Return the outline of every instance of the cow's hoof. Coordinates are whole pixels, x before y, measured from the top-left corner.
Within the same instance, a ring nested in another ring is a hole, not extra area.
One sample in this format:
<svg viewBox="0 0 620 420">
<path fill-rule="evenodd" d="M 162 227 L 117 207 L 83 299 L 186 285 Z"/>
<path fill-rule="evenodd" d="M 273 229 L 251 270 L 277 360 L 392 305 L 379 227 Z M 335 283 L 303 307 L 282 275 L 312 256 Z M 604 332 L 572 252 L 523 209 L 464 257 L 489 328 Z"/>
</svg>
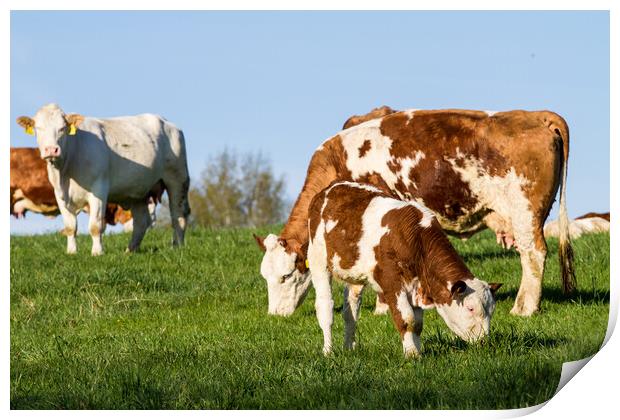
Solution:
<svg viewBox="0 0 620 420">
<path fill-rule="evenodd" d="M 413 359 L 417 359 L 421 358 L 421 356 L 419 352 L 414 348 L 412 348 L 404 351 L 404 357 L 411 360 Z"/>
<path fill-rule="evenodd" d="M 92 256 L 99 256 L 104 254 L 103 250 L 93 250 L 91 253 Z"/>
<path fill-rule="evenodd" d="M 324 347 L 323 350 L 323 355 L 326 357 L 330 356 L 332 354 L 332 350 L 331 347 Z"/>
<path fill-rule="evenodd" d="M 376 315 L 383 315 L 387 314 L 389 310 L 389 306 L 386 304 L 379 303 L 377 304 L 376 305 L 373 314 Z"/>
<path fill-rule="evenodd" d="M 510 313 L 513 315 L 518 316 L 529 317 L 533 315 L 538 310 L 535 308 L 530 308 L 526 307 L 523 305 L 519 305 L 515 304 L 515 306 L 511 309 Z"/>
<path fill-rule="evenodd" d="M 351 351 L 355 350 L 356 346 L 357 346 L 356 342 L 351 342 L 353 343 L 345 343 L 344 347 L 345 351 Z"/>
<path fill-rule="evenodd" d="M 73 255 L 77 253 L 77 250 L 75 249 L 70 249 L 72 250 L 68 250 L 67 249 L 66 254 L 71 255 Z"/>
</svg>

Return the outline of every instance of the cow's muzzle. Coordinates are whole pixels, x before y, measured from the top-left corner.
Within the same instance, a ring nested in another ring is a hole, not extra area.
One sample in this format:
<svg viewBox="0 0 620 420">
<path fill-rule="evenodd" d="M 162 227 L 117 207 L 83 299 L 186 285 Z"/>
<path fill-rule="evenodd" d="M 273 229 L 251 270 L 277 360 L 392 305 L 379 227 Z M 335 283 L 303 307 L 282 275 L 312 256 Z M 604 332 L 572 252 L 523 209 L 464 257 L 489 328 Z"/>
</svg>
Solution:
<svg viewBox="0 0 620 420">
<path fill-rule="evenodd" d="M 47 146 L 43 149 L 42 158 L 46 160 L 50 160 L 52 161 L 61 156 L 61 150 L 60 146 L 56 145 L 57 146 Z"/>
</svg>

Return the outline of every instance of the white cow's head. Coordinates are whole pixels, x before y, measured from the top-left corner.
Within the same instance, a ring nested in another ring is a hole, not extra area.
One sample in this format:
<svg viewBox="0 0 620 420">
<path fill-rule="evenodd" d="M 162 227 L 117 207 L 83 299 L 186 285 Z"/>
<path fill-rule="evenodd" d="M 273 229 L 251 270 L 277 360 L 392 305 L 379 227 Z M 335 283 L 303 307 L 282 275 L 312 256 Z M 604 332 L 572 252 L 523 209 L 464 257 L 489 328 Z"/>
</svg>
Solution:
<svg viewBox="0 0 620 420">
<path fill-rule="evenodd" d="M 450 304 L 437 305 L 437 311 L 452 331 L 465 341 L 473 342 L 489 334 L 491 318 L 495 309 L 495 293 L 501 285 L 500 283 L 492 283 L 490 284 L 475 278 L 469 280 L 461 281 L 457 281 L 451 288 L 452 299 Z"/>
<path fill-rule="evenodd" d="M 287 244 L 286 240 L 278 238 L 275 234 L 270 234 L 264 238 L 253 235 L 260 248 L 265 252 L 261 265 L 261 274 L 267 282 L 268 292 L 268 314 L 287 316 L 292 314 L 303 301 L 309 289 L 311 281 L 310 273 L 305 264 L 305 257 L 301 248 L 295 244 Z"/>
<path fill-rule="evenodd" d="M 17 119 L 17 123 L 25 129 L 28 134 L 36 135 L 39 150 L 42 158 L 56 165 L 63 161 L 63 152 L 66 146 L 67 136 L 71 136 L 76 134 L 77 128 L 82 122 L 84 117 L 78 114 L 72 114 L 66 115 L 60 107 L 56 104 L 48 104 L 39 109 L 33 118 L 22 116 Z"/>
</svg>

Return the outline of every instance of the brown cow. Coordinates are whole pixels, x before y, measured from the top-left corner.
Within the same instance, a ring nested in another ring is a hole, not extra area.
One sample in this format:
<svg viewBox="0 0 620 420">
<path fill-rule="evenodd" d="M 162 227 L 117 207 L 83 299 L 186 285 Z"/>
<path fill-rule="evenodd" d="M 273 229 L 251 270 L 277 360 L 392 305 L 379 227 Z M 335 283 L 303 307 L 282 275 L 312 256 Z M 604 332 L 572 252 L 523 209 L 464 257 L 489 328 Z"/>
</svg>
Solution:
<svg viewBox="0 0 620 420">
<path fill-rule="evenodd" d="M 29 211 L 42 214 L 46 216 L 54 217 L 60 214 L 52 186 L 48 180 L 47 167 L 47 162 L 40 158 L 40 154 L 38 148 L 10 148 L 10 213 L 17 218 L 22 217 Z M 105 217 L 106 224 L 113 225 L 120 223 L 126 226 L 131 219 L 131 212 L 111 202 L 106 208 Z"/>
<path fill-rule="evenodd" d="M 279 237 L 287 244 L 285 253 L 279 256 L 282 265 L 295 269 L 288 278 L 301 278 L 305 268 L 305 245 L 308 241 L 307 227 L 308 207 L 313 197 L 335 180 L 349 180 L 373 184 L 403 200 L 414 200 L 432 210 L 445 231 L 468 236 L 489 226 L 500 237 L 513 239 L 521 256 L 522 280 L 512 313 L 527 316 L 538 310 L 542 289 L 542 279 L 547 250 L 542 229 L 560 184 L 560 256 L 563 289 L 567 294 L 574 289 L 575 283 L 566 209 L 566 185 L 569 144 L 568 126 L 562 117 L 550 111 L 529 112 L 525 111 L 493 112 L 461 110 L 439 110 L 435 111 L 409 110 L 389 114 L 346 129 L 325 141 L 312 156 L 304 186 Z M 278 279 L 266 278 L 270 290 L 274 289 L 272 283 Z"/>
</svg>

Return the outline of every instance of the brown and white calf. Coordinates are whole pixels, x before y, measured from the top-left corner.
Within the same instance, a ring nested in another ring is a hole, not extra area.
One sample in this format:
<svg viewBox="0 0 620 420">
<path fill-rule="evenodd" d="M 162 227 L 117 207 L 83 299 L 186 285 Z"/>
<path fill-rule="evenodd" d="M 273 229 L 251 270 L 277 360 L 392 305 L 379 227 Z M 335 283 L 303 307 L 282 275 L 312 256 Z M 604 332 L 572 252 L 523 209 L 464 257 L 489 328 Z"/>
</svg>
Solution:
<svg viewBox="0 0 620 420">
<path fill-rule="evenodd" d="M 345 348 L 354 348 L 355 327 L 359 316 L 362 289 L 366 284 L 383 295 L 389 307 L 395 325 L 400 334 L 405 355 L 411 356 L 420 354 L 420 336 L 423 324 L 423 310 L 435 308 L 451 330 L 464 340 L 474 341 L 488 334 L 495 305 L 494 294 L 500 284 L 488 284 L 474 277 L 454 249 L 431 211 L 416 203 L 399 200 L 370 185 L 348 182 L 337 182 L 316 195 L 309 207 L 309 230 L 308 263 L 311 277 L 316 293 L 316 314 L 324 336 L 324 353 L 330 353 L 332 346 L 331 329 L 333 321 L 333 304 L 331 288 L 332 276 L 347 283 L 343 312 L 345 323 Z"/>
<path fill-rule="evenodd" d="M 576 218 L 569 223 L 569 233 L 571 238 L 574 239 L 579 238 L 582 234 L 608 232 L 610 229 L 610 213 L 597 213 L 591 212 Z M 558 237 L 560 233 L 559 223 L 556 219 L 545 224 L 544 229 L 544 234 L 546 238 L 553 237 Z"/>
<path fill-rule="evenodd" d="M 286 245 L 284 253 L 269 255 L 270 251 L 265 252 L 264 259 L 281 258 L 283 266 L 291 258 L 296 261 L 297 273 L 289 273 L 291 278 L 303 279 L 305 255 L 304 244 L 308 243 L 307 222 L 309 204 L 313 197 L 335 180 L 349 180 L 372 184 L 406 201 L 415 201 L 430 209 L 446 232 L 466 237 L 487 227 L 495 231 L 502 243 L 509 244 L 513 239 L 521 258 L 522 278 L 512 313 L 527 316 L 538 310 L 542 291 L 542 280 L 547 250 L 543 232 L 543 226 L 560 185 L 560 261 L 563 289 L 567 293 L 575 289 L 575 283 L 566 207 L 566 187 L 569 138 L 568 126 L 562 117 L 550 111 L 522 111 L 494 112 L 459 110 L 439 110 L 435 111 L 407 110 L 388 114 L 345 129 L 324 142 L 312 156 L 303 188 L 278 239 Z M 294 308 L 285 308 L 280 314 L 291 313 Z M 282 288 L 270 286 L 270 291 Z"/>
<path fill-rule="evenodd" d="M 46 162 L 40 158 L 40 154 L 38 148 L 10 148 L 10 214 L 17 218 L 24 217 L 28 211 L 51 217 L 55 217 L 60 214 L 53 187 L 49 182 Z M 131 212 L 114 203 L 107 203 L 105 215 L 105 221 L 107 225 L 123 224 L 125 230 L 131 230 L 132 224 Z M 83 209 L 88 213 L 88 205 Z M 155 204 L 155 199 L 150 200 Z"/>
</svg>

